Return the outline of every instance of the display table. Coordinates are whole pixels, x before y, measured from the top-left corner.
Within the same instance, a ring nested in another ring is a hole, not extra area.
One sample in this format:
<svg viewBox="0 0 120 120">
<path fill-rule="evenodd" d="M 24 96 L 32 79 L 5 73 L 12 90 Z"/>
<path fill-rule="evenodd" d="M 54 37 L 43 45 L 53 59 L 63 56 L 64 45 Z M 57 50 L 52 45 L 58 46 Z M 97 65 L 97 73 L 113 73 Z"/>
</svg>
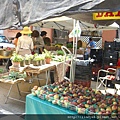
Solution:
<svg viewBox="0 0 120 120">
<path fill-rule="evenodd" d="M 15 80 L 5 79 L 1 78 L 0 81 L 0 82 L 10 84 L 10 87 L 7 94 L 6 98 L 5 103 L 7 103 L 8 99 L 14 100 L 25 103 L 26 102 L 19 99 L 11 97 L 10 94 L 14 84 L 15 85 L 17 86 L 17 91 L 18 89 L 19 96 L 21 96 L 21 92 L 19 87 L 19 83 L 24 82 L 26 80 L 24 78 L 20 78 Z"/>
<path fill-rule="evenodd" d="M 64 74 L 63 72 L 63 68 L 64 62 L 59 62 L 51 61 L 51 63 L 49 64 L 47 64 L 39 66 L 33 66 L 32 64 L 28 65 L 27 65 L 24 67 L 20 67 L 20 71 L 19 69 L 20 72 L 24 72 L 24 71 L 28 73 L 31 73 L 33 75 L 30 77 L 34 78 L 33 74 L 40 74 L 44 72 L 46 72 L 46 84 L 48 84 L 48 80 L 50 79 L 50 70 L 54 70 L 55 72 L 55 81 L 60 81 L 64 79 L 65 72 Z"/>
<path fill-rule="evenodd" d="M 39 98 L 34 96 L 31 94 L 30 94 L 26 96 L 26 106 L 25 111 L 26 109 L 26 114 L 58 114 L 56 115 L 61 114 L 78 114 L 76 112 L 69 110 L 65 108 L 61 107 L 57 105 L 55 105 L 47 101 L 39 99 Z"/>
<path fill-rule="evenodd" d="M 26 105 L 25 109 L 26 117 L 25 115 L 26 119 L 27 120 L 31 120 L 35 119 L 36 120 L 41 120 L 39 119 L 44 120 L 68 120 L 66 119 L 70 120 L 74 120 L 72 119 L 79 120 L 90 120 L 93 115 L 91 116 L 86 115 L 82 114 L 81 115 L 74 111 L 61 107 L 57 105 L 55 105 L 47 101 L 39 99 L 39 98 L 32 95 L 33 94 L 28 94 L 26 97 Z M 92 118 L 92 120 L 96 120 L 96 118 Z"/>
</svg>

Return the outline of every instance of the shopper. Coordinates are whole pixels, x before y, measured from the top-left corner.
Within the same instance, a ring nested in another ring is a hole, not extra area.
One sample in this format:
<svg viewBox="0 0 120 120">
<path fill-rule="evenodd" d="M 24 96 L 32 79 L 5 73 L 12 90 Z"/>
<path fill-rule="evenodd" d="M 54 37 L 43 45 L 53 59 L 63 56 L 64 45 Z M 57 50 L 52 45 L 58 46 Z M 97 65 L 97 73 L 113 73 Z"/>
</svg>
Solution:
<svg viewBox="0 0 120 120">
<path fill-rule="evenodd" d="M 18 32 L 15 37 L 13 43 L 15 46 L 16 47 L 17 47 L 18 39 L 22 34 L 19 32 Z M 9 58 L 6 65 L 6 70 L 9 71 L 9 67 L 12 65 L 11 59 Z"/>
<path fill-rule="evenodd" d="M 46 37 L 47 33 L 46 31 L 41 31 L 40 37 L 41 37 L 40 45 L 41 44 L 42 45 L 41 52 L 44 50 L 44 44 L 45 46 L 44 39 Z"/>
<path fill-rule="evenodd" d="M 33 50 L 33 41 L 31 37 L 29 36 L 27 36 L 33 32 L 29 29 L 30 28 L 26 26 L 26 28 L 25 26 L 21 32 L 19 32 L 23 35 L 22 36 L 18 38 L 18 43 L 16 49 L 16 53 L 19 54 L 23 56 L 26 54 L 31 54 L 31 53 Z"/>
<path fill-rule="evenodd" d="M 51 41 L 49 37 L 44 37 L 43 40 L 44 40 L 44 44 L 47 46 L 51 46 Z"/>
<path fill-rule="evenodd" d="M 22 34 L 19 32 L 18 32 L 15 37 L 13 41 L 13 43 L 15 46 L 16 47 L 17 47 L 18 39 Z"/>
<path fill-rule="evenodd" d="M 31 35 L 33 41 L 34 47 L 32 54 L 38 53 L 39 54 L 43 52 L 41 50 L 44 45 L 44 42 L 41 41 L 43 40 L 40 36 L 39 31 L 35 30 L 34 29 Z"/>
</svg>

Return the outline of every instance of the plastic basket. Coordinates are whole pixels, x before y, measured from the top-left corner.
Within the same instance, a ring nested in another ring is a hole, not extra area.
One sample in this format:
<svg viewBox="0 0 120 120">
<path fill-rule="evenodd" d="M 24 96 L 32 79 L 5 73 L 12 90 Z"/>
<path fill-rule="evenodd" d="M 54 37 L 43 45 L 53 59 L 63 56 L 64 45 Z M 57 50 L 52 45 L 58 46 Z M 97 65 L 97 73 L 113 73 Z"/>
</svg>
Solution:
<svg viewBox="0 0 120 120">
<path fill-rule="evenodd" d="M 43 100 L 47 99 L 46 98 L 46 94 L 39 94 L 38 97 Z"/>
<path fill-rule="evenodd" d="M 84 108 L 76 107 L 76 110 L 78 114 L 86 114 L 86 109 Z"/>
<path fill-rule="evenodd" d="M 68 105 L 68 109 L 75 111 L 76 111 L 76 105 L 74 105 L 70 103 Z"/>
</svg>

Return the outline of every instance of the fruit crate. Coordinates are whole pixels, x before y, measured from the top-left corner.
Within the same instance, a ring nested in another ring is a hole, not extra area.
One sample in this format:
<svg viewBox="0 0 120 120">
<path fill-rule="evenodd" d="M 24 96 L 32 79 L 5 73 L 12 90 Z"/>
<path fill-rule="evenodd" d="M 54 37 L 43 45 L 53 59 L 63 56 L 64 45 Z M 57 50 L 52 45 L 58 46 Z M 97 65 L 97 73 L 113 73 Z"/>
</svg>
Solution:
<svg viewBox="0 0 120 120">
<path fill-rule="evenodd" d="M 68 104 L 68 109 L 72 110 L 73 111 L 77 111 L 76 105 L 75 105 L 71 103 Z"/>
<path fill-rule="evenodd" d="M 86 110 L 86 114 L 91 115 L 98 115 L 99 108 L 98 105 L 94 104 L 92 105 L 88 108 Z"/>
<path fill-rule="evenodd" d="M 78 114 L 86 114 L 86 108 L 76 107 L 76 110 Z"/>
<path fill-rule="evenodd" d="M 45 96 L 45 99 L 50 102 L 51 102 L 55 99 L 54 98 L 53 94 L 49 95 L 49 94 Z"/>
<path fill-rule="evenodd" d="M 62 107 L 68 108 L 69 110 L 69 103 L 70 102 L 66 101 L 59 100 L 58 106 L 59 105 Z"/>
<path fill-rule="evenodd" d="M 46 98 L 46 94 L 41 94 L 37 95 L 38 97 L 39 98 L 43 100 L 47 99 Z"/>
</svg>

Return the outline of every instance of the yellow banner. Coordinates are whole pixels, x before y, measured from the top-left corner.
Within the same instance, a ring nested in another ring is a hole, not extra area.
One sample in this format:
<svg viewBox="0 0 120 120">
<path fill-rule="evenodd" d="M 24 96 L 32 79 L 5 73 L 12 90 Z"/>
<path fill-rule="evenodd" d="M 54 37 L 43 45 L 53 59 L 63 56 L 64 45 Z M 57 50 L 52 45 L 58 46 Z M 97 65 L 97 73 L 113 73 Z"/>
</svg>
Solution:
<svg viewBox="0 0 120 120">
<path fill-rule="evenodd" d="M 93 20 L 109 20 L 116 19 L 120 19 L 120 11 L 116 11 L 118 12 L 103 12 L 93 13 Z"/>
</svg>

